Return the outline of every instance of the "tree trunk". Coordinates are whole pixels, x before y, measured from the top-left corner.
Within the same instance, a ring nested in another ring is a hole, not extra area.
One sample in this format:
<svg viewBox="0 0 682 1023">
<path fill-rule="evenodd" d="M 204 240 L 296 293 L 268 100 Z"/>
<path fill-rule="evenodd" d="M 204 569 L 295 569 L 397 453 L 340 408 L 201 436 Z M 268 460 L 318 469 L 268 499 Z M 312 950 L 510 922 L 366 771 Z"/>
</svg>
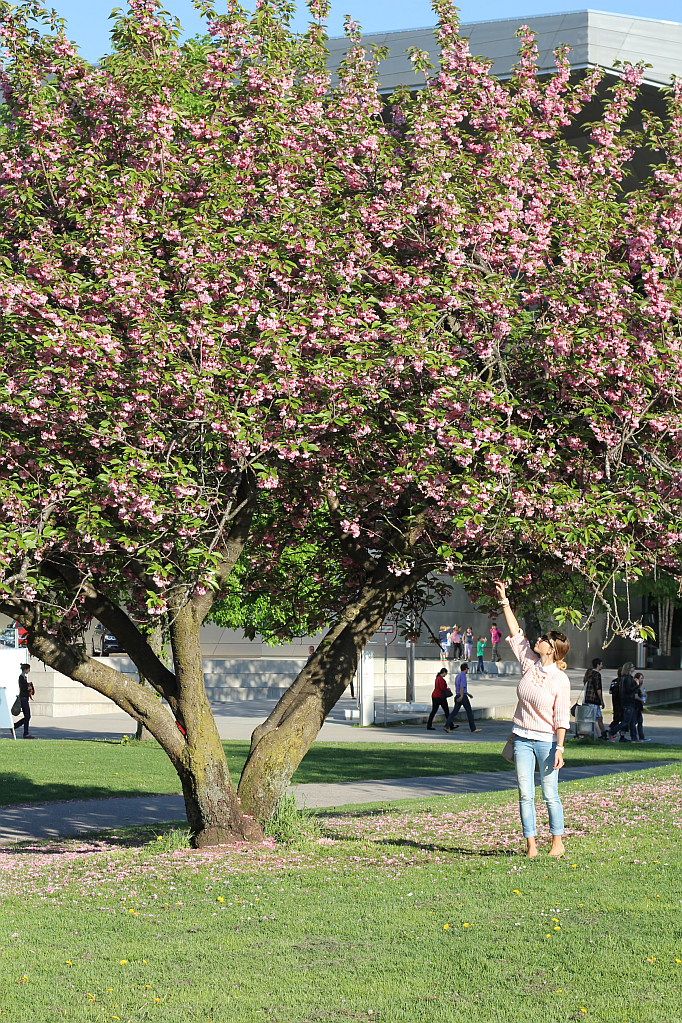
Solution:
<svg viewBox="0 0 682 1023">
<path fill-rule="evenodd" d="M 673 613 L 672 602 L 670 598 L 662 598 L 658 600 L 658 639 L 660 655 L 668 658 L 671 654 L 672 625 Z"/>
<path fill-rule="evenodd" d="M 254 730 L 249 755 L 241 776 L 238 791 L 243 810 L 262 821 L 271 816 L 298 766 L 317 736 L 326 717 L 341 697 L 354 675 L 362 650 L 393 608 L 421 579 L 418 575 L 403 577 L 403 585 L 394 575 L 368 585 L 357 603 L 346 610 L 343 620 L 331 629 L 310 661 L 299 674 L 266 721 Z"/>
<path fill-rule="evenodd" d="M 190 603 L 174 608 L 171 616 L 170 635 L 177 683 L 176 718 L 184 738 L 184 746 L 176 768 L 181 780 L 188 822 L 194 834 L 193 841 L 196 847 L 216 845 L 242 840 L 262 840 L 263 834 L 260 824 L 243 813 L 228 769 L 224 751 L 205 690 L 200 640 L 201 620 Z"/>
</svg>

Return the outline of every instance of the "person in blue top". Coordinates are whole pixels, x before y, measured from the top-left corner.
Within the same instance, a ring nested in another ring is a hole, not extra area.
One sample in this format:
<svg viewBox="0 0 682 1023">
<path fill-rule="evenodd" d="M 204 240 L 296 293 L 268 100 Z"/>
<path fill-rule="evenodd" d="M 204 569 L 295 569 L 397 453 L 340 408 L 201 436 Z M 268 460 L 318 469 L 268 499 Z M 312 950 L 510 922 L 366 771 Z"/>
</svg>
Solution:
<svg viewBox="0 0 682 1023">
<path fill-rule="evenodd" d="M 453 710 L 448 717 L 445 726 L 445 732 L 451 732 L 460 726 L 453 724 L 455 718 L 462 707 L 465 709 L 470 729 L 473 732 L 480 732 L 482 729 L 476 728 L 474 720 L 473 713 L 467 691 L 467 680 L 468 664 L 463 662 L 460 666 L 460 672 L 455 679 L 455 701 Z"/>
</svg>

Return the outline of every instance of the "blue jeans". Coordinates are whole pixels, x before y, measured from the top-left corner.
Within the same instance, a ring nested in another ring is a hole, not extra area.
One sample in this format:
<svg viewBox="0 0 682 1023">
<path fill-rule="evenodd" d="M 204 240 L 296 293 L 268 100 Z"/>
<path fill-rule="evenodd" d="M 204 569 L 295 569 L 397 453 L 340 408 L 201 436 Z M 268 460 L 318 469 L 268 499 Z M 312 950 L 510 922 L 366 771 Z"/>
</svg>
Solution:
<svg viewBox="0 0 682 1023">
<path fill-rule="evenodd" d="M 485 673 L 483 654 L 478 655 L 477 664 L 477 673 Z"/>
<path fill-rule="evenodd" d="M 537 740 L 514 736 L 514 760 L 519 790 L 520 813 L 524 837 L 528 838 L 537 836 L 534 772 L 536 758 L 540 771 L 542 795 L 549 812 L 550 834 L 555 835 L 563 835 L 564 831 L 563 807 L 558 793 L 559 772 L 554 770 L 554 763 L 556 748 L 555 742 Z"/>
<path fill-rule="evenodd" d="M 609 730 L 612 736 L 617 731 L 625 732 L 629 727 L 630 733 L 631 741 L 637 741 L 636 705 L 632 704 L 623 704 L 621 720 L 616 724 L 612 723 Z"/>
<path fill-rule="evenodd" d="M 476 726 L 474 720 L 473 712 L 467 693 L 456 698 L 453 709 L 447 719 L 445 728 L 451 728 L 454 721 L 462 707 L 464 707 L 471 732 L 475 731 Z"/>
</svg>

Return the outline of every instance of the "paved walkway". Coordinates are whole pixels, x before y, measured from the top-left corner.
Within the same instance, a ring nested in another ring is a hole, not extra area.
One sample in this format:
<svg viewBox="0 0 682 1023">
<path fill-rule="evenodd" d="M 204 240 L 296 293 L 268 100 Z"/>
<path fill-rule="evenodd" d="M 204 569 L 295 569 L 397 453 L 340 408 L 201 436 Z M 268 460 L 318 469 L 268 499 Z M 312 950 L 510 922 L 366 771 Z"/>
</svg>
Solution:
<svg viewBox="0 0 682 1023">
<path fill-rule="evenodd" d="M 510 730 L 510 721 L 494 720 L 476 721 L 482 732 L 474 734 L 469 732 L 463 712 L 459 729 L 452 736 L 443 732 L 444 717 L 440 711 L 435 721 L 436 731 L 427 732 L 424 725 L 415 723 L 403 726 L 362 728 L 344 718 L 344 710 L 357 706 L 348 694 L 344 696 L 335 707 L 319 733 L 317 741 L 348 742 L 382 742 L 435 743 L 459 741 L 470 742 L 504 741 Z M 123 712 L 60 718 L 34 716 L 31 720 L 31 730 L 38 738 L 85 739 L 120 738 L 123 734 L 135 735 L 136 722 Z M 221 739 L 249 740 L 253 731 L 270 713 L 276 704 L 274 699 L 215 704 L 213 710 Z M 646 734 L 655 741 L 669 744 L 682 745 L 682 708 L 645 712 L 644 725 Z M 12 741 L 9 729 L 0 733 L 0 741 Z M 486 702 L 482 697 L 474 706 L 482 705 Z M 611 717 L 607 713 L 606 721 L 610 723 Z"/>
<path fill-rule="evenodd" d="M 49 839 L 123 827 L 150 825 L 186 819 L 182 795 L 110 799 L 4 808 L 0 812 L 0 845 L 39 839 Z M 289 791 L 295 794 L 298 805 L 318 808 L 394 800 L 508 790 L 516 787 L 515 773 L 510 771 L 456 775 L 329 784 L 325 783 L 309 783 L 290 787 Z M 566 768 L 561 771 L 561 780 L 567 782 L 617 773 L 649 769 L 669 762 L 662 761 Z"/>
</svg>

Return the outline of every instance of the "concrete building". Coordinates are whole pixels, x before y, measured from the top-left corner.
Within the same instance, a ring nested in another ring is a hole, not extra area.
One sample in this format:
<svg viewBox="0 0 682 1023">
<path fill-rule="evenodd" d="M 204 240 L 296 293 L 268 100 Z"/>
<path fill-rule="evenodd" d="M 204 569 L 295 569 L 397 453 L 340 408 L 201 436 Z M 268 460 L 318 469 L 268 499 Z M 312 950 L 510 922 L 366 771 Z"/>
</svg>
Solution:
<svg viewBox="0 0 682 1023">
<path fill-rule="evenodd" d="M 460 28 L 461 36 L 468 38 L 471 53 L 493 60 L 492 73 L 501 79 L 509 77 L 517 58 L 518 42 L 515 33 L 525 23 L 537 36 L 540 70 L 551 73 L 554 68 L 553 54 L 556 47 L 566 44 L 572 48 L 569 57 L 572 67 L 577 70 L 600 66 L 613 75 L 618 75 L 616 63 L 643 61 L 652 66 L 645 71 L 645 82 L 653 91 L 670 84 L 671 75 L 682 76 L 682 24 L 587 10 L 567 13 L 463 23 Z M 438 66 L 438 47 L 432 27 L 367 34 L 364 38 L 365 43 L 388 47 L 389 54 L 380 67 L 381 90 L 389 93 L 399 85 L 416 86 L 419 82 L 406 50 L 413 46 L 428 52 L 434 67 Z M 331 67 L 337 67 L 347 46 L 345 37 L 333 37 L 328 42 Z"/>
</svg>

